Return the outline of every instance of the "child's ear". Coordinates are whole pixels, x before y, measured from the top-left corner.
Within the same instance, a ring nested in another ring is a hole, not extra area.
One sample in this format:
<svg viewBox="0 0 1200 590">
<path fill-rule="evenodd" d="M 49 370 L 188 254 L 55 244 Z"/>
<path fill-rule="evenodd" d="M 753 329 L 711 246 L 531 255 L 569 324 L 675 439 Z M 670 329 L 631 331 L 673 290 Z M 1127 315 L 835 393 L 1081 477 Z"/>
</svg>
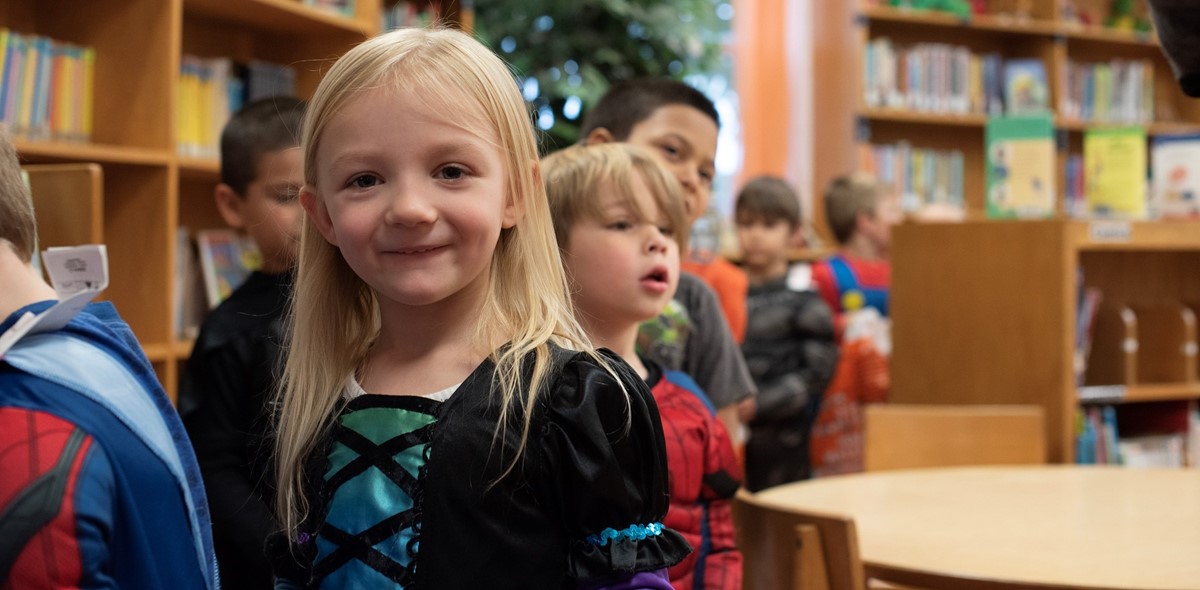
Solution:
<svg viewBox="0 0 1200 590">
<path fill-rule="evenodd" d="M 612 134 L 607 128 L 601 127 L 597 127 L 590 132 L 585 139 L 584 144 L 585 146 L 589 146 L 607 143 L 615 143 L 616 140 Z"/>
<path fill-rule="evenodd" d="M 299 198 L 301 205 L 320 234 L 332 245 L 337 248 L 338 244 L 331 218 L 325 205 L 311 185 L 305 185 L 300 189 Z"/>
<path fill-rule="evenodd" d="M 807 235 L 804 225 L 801 223 L 793 227 L 789 241 L 789 245 L 794 248 L 807 248 L 808 244 Z"/>
<path fill-rule="evenodd" d="M 514 227 L 517 223 L 525 215 L 525 198 L 510 193 L 507 196 L 502 215 L 502 229 L 508 229 Z M 533 182 L 535 187 L 540 187 L 542 183 L 539 160 L 535 159 L 531 161 L 530 170 Z"/>
<path fill-rule="evenodd" d="M 856 215 L 856 231 L 862 229 L 867 224 L 871 223 L 876 218 L 872 210 L 860 210 Z"/>
<path fill-rule="evenodd" d="M 224 183 L 219 183 L 214 190 L 214 200 L 220 214 L 227 225 L 235 229 L 243 229 L 245 225 L 242 209 L 244 203 L 244 199 L 234 191 L 232 187 Z"/>
</svg>

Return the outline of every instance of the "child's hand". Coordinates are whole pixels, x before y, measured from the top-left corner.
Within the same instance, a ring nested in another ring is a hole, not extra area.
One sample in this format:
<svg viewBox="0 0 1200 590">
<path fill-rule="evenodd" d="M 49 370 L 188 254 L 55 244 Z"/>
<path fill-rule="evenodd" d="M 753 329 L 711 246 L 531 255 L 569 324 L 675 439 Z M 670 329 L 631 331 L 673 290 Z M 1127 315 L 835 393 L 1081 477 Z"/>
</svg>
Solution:
<svg viewBox="0 0 1200 590">
<path fill-rule="evenodd" d="M 756 398 L 753 396 L 748 396 L 736 403 L 738 420 L 743 423 L 749 423 L 755 416 L 757 408 Z"/>
</svg>

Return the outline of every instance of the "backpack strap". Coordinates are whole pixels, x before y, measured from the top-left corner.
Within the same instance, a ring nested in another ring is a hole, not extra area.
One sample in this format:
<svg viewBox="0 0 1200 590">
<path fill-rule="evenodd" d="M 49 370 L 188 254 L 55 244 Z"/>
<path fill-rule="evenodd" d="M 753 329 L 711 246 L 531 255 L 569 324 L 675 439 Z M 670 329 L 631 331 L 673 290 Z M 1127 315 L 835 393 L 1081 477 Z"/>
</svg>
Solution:
<svg viewBox="0 0 1200 590">
<path fill-rule="evenodd" d="M 856 311 L 865 307 L 874 307 L 884 316 L 888 316 L 888 289 L 875 287 L 863 288 L 857 274 L 845 258 L 840 255 L 835 255 L 827 261 L 834 276 L 838 291 L 838 303 L 840 307 L 840 312 Z"/>
</svg>

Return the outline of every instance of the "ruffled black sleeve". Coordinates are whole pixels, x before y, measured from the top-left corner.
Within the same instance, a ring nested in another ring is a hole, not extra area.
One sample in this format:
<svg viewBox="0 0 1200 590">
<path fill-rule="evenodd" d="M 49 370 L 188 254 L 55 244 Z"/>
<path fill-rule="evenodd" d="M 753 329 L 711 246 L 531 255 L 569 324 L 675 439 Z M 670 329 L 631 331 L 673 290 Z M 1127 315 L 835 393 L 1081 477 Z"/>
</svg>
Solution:
<svg viewBox="0 0 1200 590">
<path fill-rule="evenodd" d="M 661 525 L 668 508 L 668 473 L 660 416 L 646 384 L 617 355 L 603 349 L 602 353 L 617 372 L 627 393 L 623 393 L 611 374 L 585 353 L 577 354 L 566 363 L 556 386 L 546 397 L 547 408 L 541 443 L 545 481 L 554 482 L 550 495 L 573 543 L 568 554 L 568 575 L 580 581 L 602 579 L 637 572 L 653 571 L 676 564 L 691 551 L 687 543 L 679 534 Z"/>
</svg>

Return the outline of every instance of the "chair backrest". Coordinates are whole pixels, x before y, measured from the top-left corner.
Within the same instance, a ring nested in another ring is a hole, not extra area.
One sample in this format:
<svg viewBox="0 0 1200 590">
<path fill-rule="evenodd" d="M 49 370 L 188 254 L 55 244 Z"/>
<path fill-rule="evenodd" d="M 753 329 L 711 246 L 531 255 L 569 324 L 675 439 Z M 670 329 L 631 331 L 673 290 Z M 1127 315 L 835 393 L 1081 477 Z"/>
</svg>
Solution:
<svg viewBox="0 0 1200 590">
<path fill-rule="evenodd" d="M 969 465 L 1038 464 L 1047 461 L 1043 409 L 1035 405 L 949 405 L 877 404 L 867 406 L 864 413 L 864 470 L 875 471 L 927 467 Z"/>
<path fill-rule="evenodd" d="M 39 250 L 57 246 L 72 246 L 103 243 L 103 178 L 101 166 L 95 164 L 45 164 L 26 166 L 37 220 L 39 245 Z"/>
<path fill-rule="evenodd" d="M 812 513 L 770 505 L 743 489 L 738 492 L 733 504 L 738 546 L 743 555 L 743 589 L 748 590 L 862 590 L 866 587 L 855 525 L 850 517 Z"/>
</svg>

